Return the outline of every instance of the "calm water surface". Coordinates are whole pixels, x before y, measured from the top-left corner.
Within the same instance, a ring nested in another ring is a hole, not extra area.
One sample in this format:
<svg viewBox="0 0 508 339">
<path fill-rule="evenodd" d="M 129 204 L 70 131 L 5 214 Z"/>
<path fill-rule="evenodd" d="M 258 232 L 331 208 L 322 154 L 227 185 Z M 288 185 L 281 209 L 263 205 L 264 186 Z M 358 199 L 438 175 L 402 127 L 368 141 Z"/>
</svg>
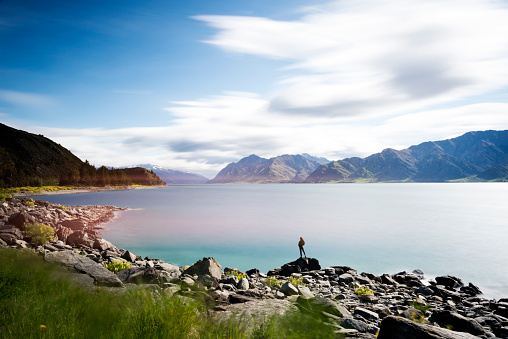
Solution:
<svg viewBox="0 0 508 339">
<path fill-rule="evenodd" d="M 175 186 L 164 188 L 37 197 L 48 201 L 69 205 L 112 205 L 134 209 L 121 213 L 116 220 L 108 224 L 102 235 L 120 248 L 126 248 L 139 255 L 158 258 L 180 265 L 188 265 L 204 257 L 212 256 L 223 265 L 245 270 L 255 267 L 265 272 L 297 258 L 299 254 L 297 245 L 300 235 L 306 240 L 305 250 L 308 256 L 318 258 L 322 266 L 346 265 L 362 271 L 378 274 L 421 269 L 428 277 L 450 274 L 479 285 L 488 297 L 508 297 L 508 183 L 470 183 L 466 184 L 299 184 Z"/>
</svg>

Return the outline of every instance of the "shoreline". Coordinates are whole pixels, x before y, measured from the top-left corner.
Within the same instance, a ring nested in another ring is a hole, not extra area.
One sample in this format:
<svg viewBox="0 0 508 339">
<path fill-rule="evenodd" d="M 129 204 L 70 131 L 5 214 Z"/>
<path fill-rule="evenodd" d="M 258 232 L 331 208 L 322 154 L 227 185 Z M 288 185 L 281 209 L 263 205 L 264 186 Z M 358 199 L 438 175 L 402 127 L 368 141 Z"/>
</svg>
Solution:
<svg viewBox="0 0 508 339">
<path fill-rule="evenodd" d="M 347 337 L 364 338 L 375 338 L 374 334 L 382 328 L 382 319 L 396 315 L 416 323 L 439 324 L 453 320 L 455 330 L 468 323 L 468 332 L 483 338 L 493 337 L 489 334 L 508 334 L 508 298 L 501 298 L 497 301 L 485 299 L 477 286 L 464 284 L 461 279 L 453 276 L 443 276 L 430 279 L 418 271 L 379 275 L 358 272 L 354 269 L 346 266 L 333 266 L 322 268 L 316 258 L 300 259 L 271 270 L 266 275 L 254 268 L 244 273 L 229 267 L 224 268 L 212 258 L 204 258 L 189 267 L 180 267 L 164 261 L 147 257 L 143 258 L 127 250 L 116 248 L 113 244 L 99 236 L 99 232 L 121 212 L 127 209 L 110 206 L 65 206 L 24 197 L 19 197 L 0 203 L 0 247 L 29 250 L 44 256 L 47 261 L 55 261 L 66 265 L 74 260 L 80 268 L 86 263 L 89 270 L 76 270 L 92 277 L 95 285 L 123 288 L 128 285 L 137 284 L 155 287 L 186 297 L 192 297 L 204 287 L 218 305 L 212 310 L 220 317 L 231 317 L 237 312 L 247 312 L 263 304 L 273 305 L 280 302 L 300 308 L 315 307 L 308 304 L 310 300 L 328 305 L 334 304 L 331 319 L 348 333 Z M 50 225 L 58 237 L 40 246 L 32 246 L 24 231 L 24 224 L 31 222 L 41 222 Z M 129 264 L 129 268 L 114 274 L 104 268 L 102 264 L 119 260 Z M 430 307 L 423 312 L 417 309 L 415 305 Z M 272 281 L 274 285 L 268 285 L 266 281 Z M 102 273 L 96 274 L 100 267 Z"/>
<path fill-rule="evenodd" d="M 150 189 L 163 188 L 168 186 L 156 185 L 158 186 L 124 186 L 123 188 L 110 186 L 104 187 L 73 188 L 71 189 L 48 190 L 44 190 L 44 189 L 40 192 L 35 192 L 25 191 L 10 193 L 14 198 L 33 197 L 37 196 L 60 195 L 71 194 L 94 193 L 106 191 L 120 191 L 129 190 L 146 189 Z"/>
</svg>

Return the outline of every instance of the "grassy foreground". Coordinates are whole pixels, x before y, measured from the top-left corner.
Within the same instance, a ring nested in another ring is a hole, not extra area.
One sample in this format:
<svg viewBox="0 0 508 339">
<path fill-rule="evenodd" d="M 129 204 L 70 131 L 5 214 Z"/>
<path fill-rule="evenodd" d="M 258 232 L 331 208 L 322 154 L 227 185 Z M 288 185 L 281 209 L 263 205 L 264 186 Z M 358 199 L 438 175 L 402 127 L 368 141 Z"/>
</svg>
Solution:
<svg viewBox="0 0 508 339">
<path fill-rule="evenodd" d="M 64 278 L 59 267 L 46 263 L 39 257 L 23 251 L 8 249 L 0 249 L 0 338 L 257 338 L 261 339 L 276 338 L 335 338 L 332 328 L 323 324 L 319 319 L 296 312 L 282 316 L 273 316 L 260 321 L 249 319 L 234 320 L 234 317 L 225 322 L 217 322 L 209 313 L 205 303 L 170 295 L 163 292 L 156 295 L 145 289 L 134 289 L 121 293 L 115 294 L 99 288 L 90 291 L 77 287 Z"/>
</svg>

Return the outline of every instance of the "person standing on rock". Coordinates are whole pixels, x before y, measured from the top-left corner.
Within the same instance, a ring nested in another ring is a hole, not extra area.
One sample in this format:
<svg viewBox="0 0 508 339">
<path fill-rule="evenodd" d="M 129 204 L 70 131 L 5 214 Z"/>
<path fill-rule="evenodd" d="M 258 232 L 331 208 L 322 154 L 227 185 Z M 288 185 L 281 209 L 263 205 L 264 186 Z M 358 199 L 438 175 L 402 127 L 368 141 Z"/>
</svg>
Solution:
<svg viewBox="0 0 508 339">
<path fill-rule="evenodd" d="M 299 248 L 300 252 L 300 259 L 302 256 L 302 251 L 306 259 L 306 254 L 303 247 L 304 247 L 305 243 L 304 239 L 301 236 L 300 239 L 298 243 Z"/>
</svg>

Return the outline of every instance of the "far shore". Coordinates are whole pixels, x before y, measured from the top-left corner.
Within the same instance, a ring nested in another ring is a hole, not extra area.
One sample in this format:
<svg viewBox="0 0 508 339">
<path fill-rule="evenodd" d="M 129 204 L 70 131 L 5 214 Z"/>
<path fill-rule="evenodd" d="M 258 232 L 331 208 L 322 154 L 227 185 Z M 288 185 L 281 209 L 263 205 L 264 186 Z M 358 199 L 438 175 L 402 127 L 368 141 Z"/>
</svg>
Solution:
<svg viewBox="0 0 508 339">
<path fill-rule="evenodd" d="M 151 189 L 162 188 L 167 187 L 162 185 L 152 186 L 146 186 L 137 185 L 133 186 L 115 187 L 110 186 L 104 187 L 97 187 L 79 188 L 71 189 L 67 188 L 58 190 L 46 190 L 42 189 L 41 192 L 22 191 L 20 192 L 10 193 L 14 197 L 22 197 L 37 196 L 56 195 L 71 194 L 92 193 L 106 191 L 117 191 L 139 189 Z"/>
</svg>

